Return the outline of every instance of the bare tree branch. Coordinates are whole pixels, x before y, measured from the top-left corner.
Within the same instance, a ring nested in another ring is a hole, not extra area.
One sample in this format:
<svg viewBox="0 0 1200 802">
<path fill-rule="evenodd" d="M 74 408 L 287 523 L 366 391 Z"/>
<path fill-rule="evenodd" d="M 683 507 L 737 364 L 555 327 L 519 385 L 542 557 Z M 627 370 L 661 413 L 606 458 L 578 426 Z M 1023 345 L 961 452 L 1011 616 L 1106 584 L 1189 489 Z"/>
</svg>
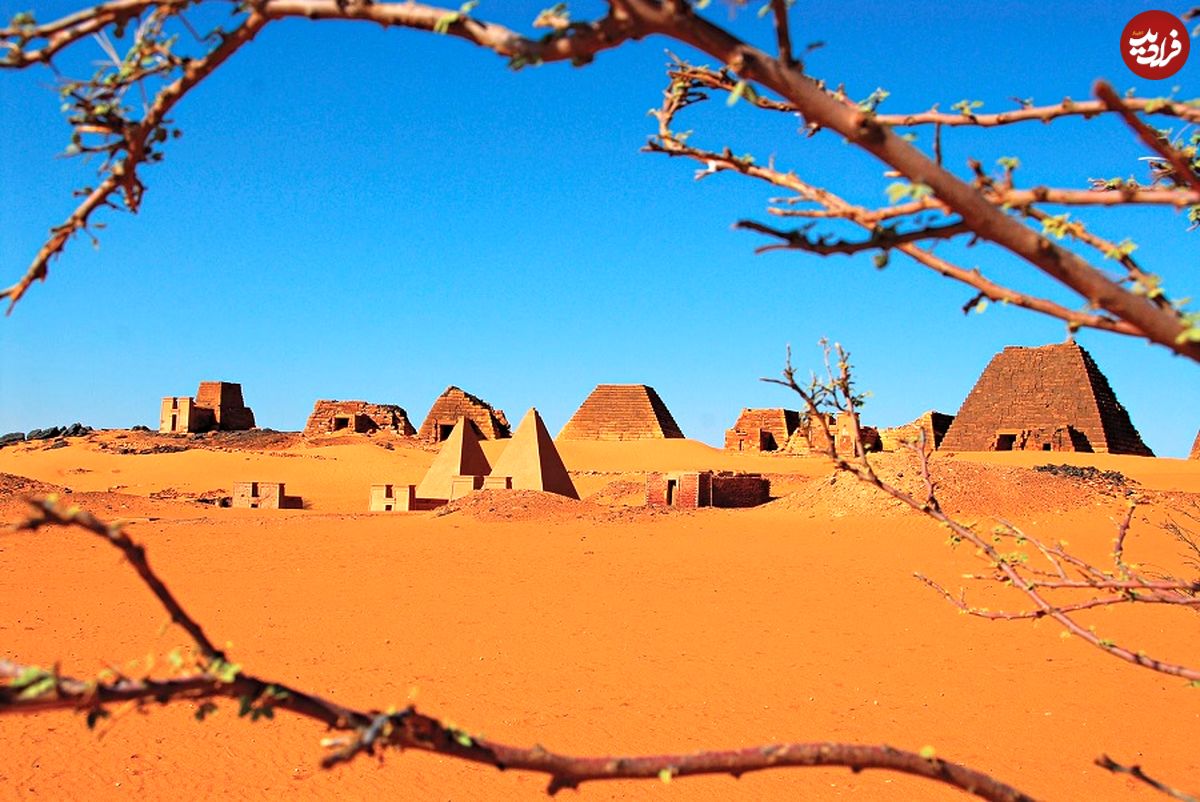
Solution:
<svg viewBox="0 0 1200 802">
<path fill-rule="evenodd" d="M 775 744 L 729 751 L 707 751 L 678 755 L 581 757 L 555 754 L 539 746 L 524 749 L 492 741 L 447 725 L 410 707 L 397 712 L 361 711 L 348 708 L 289 686 L 245 673 L 216 649 L 149 566 L 143 547 L 133 542 L 117 525 L 106 524 L 80 509 L 63 507 L 52 497 L 32 500 L 37 513 L 16 527 L 31 531 L 50 525 L 77 526 L 101 537 L 119 549 L 176 622 L 181 624 L 205 654 L 201 672 L 169 679 L 119 678 L 115 681 L 82 681 L 35 667 L 0 659 L 0 715 L 52 710 L 88 710 L 90 722 L 112 702 L 150 703 L 195 702 L 223 696 L 239 700 L 242 715 L 271 718 L 278 709 L 320 721 L 332 729 L 351 733 L 347 739 L 333 741 L 335 748 L 322 762 L 328 767 L 385 746 L 423 750 L 500 768 L 532 771 L 550 775 L 548 793 L 579 786 L 582 782 L 618 779 L 667 779 L 702 774 L 729 774 L 737 777 L 749 772 L 787 767 L 844 766 L 852 770 L 885 769 L 940 782 L 994 802 L 1030 802 L 1031 797 L 978 771 L 930 755 L 903 751 L 887 746 L 829 743 Z"/>
</svg>

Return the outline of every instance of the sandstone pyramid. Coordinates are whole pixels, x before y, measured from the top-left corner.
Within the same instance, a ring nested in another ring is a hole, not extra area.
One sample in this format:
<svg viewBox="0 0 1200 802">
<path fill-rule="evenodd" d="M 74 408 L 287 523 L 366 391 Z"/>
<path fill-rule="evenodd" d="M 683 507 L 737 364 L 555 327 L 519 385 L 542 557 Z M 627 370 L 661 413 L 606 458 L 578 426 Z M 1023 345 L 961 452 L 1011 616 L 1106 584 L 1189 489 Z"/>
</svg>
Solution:
<svg viewBox="0 0 1200 802">
<path fill-rule="evenodd" d="M 487 476 L 490 472 L 490 465 L 479 443 L 480 434 L 474 422 L 464 416 L 459 418 L 430 467 L 417 488 L 416 497 L 424 499 L 451 499 L 454 476 Z"/>
<path fill-rule="evenodd" d="M 1189 459 L 1200 459 L 1200 433 L 1199 431 L 1193 443 L 1191 451 L 1189 455 Z"/>
<path fill-rule="evenodd" d="M 1107 381 L 1089 353 L 1074 342 L 1035 347 L 1008 346 L 991 360 L 959 411 L 941 443 L 940 450 L 988 451 L 1008 450 L 1086 451 L 1152 456 Z"/>
<path fill-rule="evenodd" d="M 622 385 L 614 384 L 603 384 L 596 387 L 560 432 L 558 438 L 570 440 L 631 440 L 680 438 L 684 436 L 667 408 L 653 387 L 639 384 Z"/>
<path fill-rule="evenodd" d="M 444 441 L 460 417 L 466 417 L 474 422 L 482 439 L 497 439 L 510 437 L 510 426 L 502 410 L 496 409 L 482 399 L 452 385 L 445 390 L 434 403 L 418 431 L 418 438 L 425 441 L 436 442 Z"/>
<path fill-rule="evenodd" d="M 517 428 L 510 442 L 497 460 L 491 472 L 492 477 L 511 477 L 511 489 L 525 489 L 555 493 L 575 499 L 579 497 L 565 466 L 543 421 L 535 408 L 530 408 Z"/>
</svg>

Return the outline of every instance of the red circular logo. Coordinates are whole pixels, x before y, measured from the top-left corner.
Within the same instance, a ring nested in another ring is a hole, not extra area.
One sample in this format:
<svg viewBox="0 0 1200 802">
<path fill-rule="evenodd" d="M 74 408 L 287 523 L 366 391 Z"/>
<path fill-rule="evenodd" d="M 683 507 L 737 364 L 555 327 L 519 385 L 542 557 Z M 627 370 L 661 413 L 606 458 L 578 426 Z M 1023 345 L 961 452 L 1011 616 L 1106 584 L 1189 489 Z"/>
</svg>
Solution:
<svg viewBox="0 0 1200 802">
<path fill-rule="evenodd" d="M 1130 70 L 1140 77 L 1152 80 L 1166 79 L 1179 71 L 1188 58 L 1190 46 L 1187 28 L 1178 18 L 1167 12 L 1159 10 L 1150 10 L 1138 14 L 1127 23 L 1122 31 L 1120 44 L 1123 60 Z"/>
</svg>

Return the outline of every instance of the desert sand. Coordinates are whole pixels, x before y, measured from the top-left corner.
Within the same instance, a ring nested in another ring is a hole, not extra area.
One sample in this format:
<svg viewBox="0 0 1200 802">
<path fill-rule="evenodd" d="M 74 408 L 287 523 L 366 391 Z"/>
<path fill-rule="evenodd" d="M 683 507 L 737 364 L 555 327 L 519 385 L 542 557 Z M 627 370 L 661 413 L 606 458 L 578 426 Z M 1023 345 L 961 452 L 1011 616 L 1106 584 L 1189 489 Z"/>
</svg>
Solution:
<svg viewBox="0 0 1200 802">
<path fill-rule="evenodd" d="M 430 513 L 365 513 L 369 484 L 418 482 L 434 453 L 384 438 L 267 436 L 208 441 L 110 430 L 49 449 L 44 442 L 0 448 L 0 517 L 11 522 L 25 514 L 22 493 L 54 491 L 108 519 L 123 518 L 185 607 L 249 670 L 366 710 L 407 704 L 498 741 L 582 754 L 658 753 L 797 741 L 884 743 L 965 763 L 1044 799 L 1161 799 L 1154 791 L 1091 764 L 1101 752 L 1192 790 L 1200 769 L 1193 736 L 1200 724 L 1200 692 L 1178 680 L 1117 661 L 1046 622 L 990 622 L 961 614 L 912 576 L 918 570 L 957 590 L 980 563 L 934 524 L 812 458 L 726 453 L 693 441 L 559 444 L 583 500 L 488 492 Z M 224 701 L 218 713 L 198 724 L 189 705 L 126 711 L 88 731 L 81 715 L 59 712 L 0 719 L 0 798 L 26 799 L 373 798 L 484 800 L 537 798 L 547 778 L 395 750 L 329 771 L 320 770 L 322 727 L 285 714 L 251 724 Z M 187 642 L 113 548 L 81 530 L 0 535 L 0 637 L 4 657 L 88 678 L 109 665 L 133 674 L 171 672 L 164 656 Z M 937 454 L 946 507 L 965 520 L 1001 518 L 1102 561 L 1126 500 L 1121 490 L 1028 470 L 1046 462 L 1090 465 L 1123 473 L 1143 499 L 1126 545 L 1129 560 L 1189 572 L 1183 547 L 1158 527 L 1166 516 L 1196 509 L 1200 462 L 1087 454 Z M 963 793 L 897 774 L 839 769 L 786 769 L 743 776 L 585 784 L 567 799 L 966 799 Z M 645 471 L 684 468 L 760 471 L 772 477 L 775 502 L 750 510 L 653 511 L 639 507 Z M 1101 633 L 1165 659 L 1197 665 L 1193 618 L 1185 609 L 1102 610 L 1081 618 Z M 240 480 L 284 481 L 306 504 L 300 510 L 231 510 L 195 500 L 225 494 Z M 1022 599 L 1006 589 L 979 587 L 975 604 L 1010 609 Z M 915 466 L 900 455 L 882 455 L 881 468 L 904 483 L 916 480 Z M 196 447 L 152 454 L 162 443 Z M 493 462 L 505 442 L 486 442 Z"/>
</svg>

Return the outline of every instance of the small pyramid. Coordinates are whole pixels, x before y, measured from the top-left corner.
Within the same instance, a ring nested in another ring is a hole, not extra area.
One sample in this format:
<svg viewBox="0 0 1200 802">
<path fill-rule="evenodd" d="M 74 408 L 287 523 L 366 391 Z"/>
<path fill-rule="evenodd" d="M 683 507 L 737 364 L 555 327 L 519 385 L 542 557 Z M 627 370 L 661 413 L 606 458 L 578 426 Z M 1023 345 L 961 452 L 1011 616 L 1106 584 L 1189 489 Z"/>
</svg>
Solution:
<svg viewBox="0 0 1200 802">
<path fill-rule="evenodd" d="M 490 472 L 489 463 L 479 443 L 481 437 L 478 427 L 468 418 L 460 416 L 426 474 L 417 488 L 416 497 L 427 499 L 450 499 L 454 476 L 487 476 Z"/>
<path fill-rule="evenodd" d="M 555 493 L 574 499 L 580 498 L 547 429 L 536 408 L 530 408 L 514 433 L 511 441 L 500 456 L 492 470 L 492 476 L 511 477 L 511 489 L 526 489 Z"/>
<path fill-rule="evenodd" d="M 616 384 L 601 384 L 595 388 L 559 433 L 559 438 L 566 440 L 595 440 L 610 441 L 683 438 L 683 434 L 670 412 L 654 388 L 639 384 L 620 385 Z"/>
<path fill-rule="evenodd" d="M 1193 443 L 1191 451 L 1189 455 L 1189 459 L 1200 459 L 1200 433 L 1199 431 Z"/>
</svg>

